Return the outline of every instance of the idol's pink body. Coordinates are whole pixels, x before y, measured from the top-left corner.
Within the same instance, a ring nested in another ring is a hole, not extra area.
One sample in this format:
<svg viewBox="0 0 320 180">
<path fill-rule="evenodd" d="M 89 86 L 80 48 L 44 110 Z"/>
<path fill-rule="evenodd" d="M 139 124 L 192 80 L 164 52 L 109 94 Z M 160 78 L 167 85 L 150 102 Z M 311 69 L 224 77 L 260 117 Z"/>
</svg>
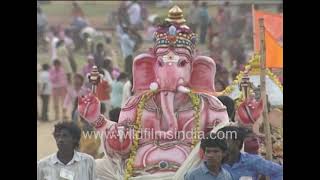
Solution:
<svg viewBox="0 0 320 180">
<path fill-rule="evenodd" d="M 188 93 L 191 92 L 196 94 L 200 100 L 200 116 L 199 127 L 200 135 L 204 135 L 220 123 L 224 123 L 229 121 L 226 108 L 216 97 L 211 94 L 215 92 L 214 86 L 214 82 L 216 67 L 213 59 L 205 56 L 197 56 L 193 54 L 192 40 L 185 40 L 191 36 L 187 29 L 187 35 L 169 36 L 168 40 L 173 42 L 171 45 L 159 44 L 148 53 L 138 55 L 134 60 L 133 65 L 133 86 L 134 96 L 130 97 L 126 104 L 122 108 L 118 123 L 111 122 L 99 114 L 100 104 L 98 99 L 92 94 L 79 98 L 79 105 L 78 109 L 81 116 L 96 127 L 98 131 L 105 133 L 104 143 L 104 147 L 107 153 L 112 156 L 115 153 L 120 155 L 124 159 L 128 159 L 133 141 L 130 135 L 137 116 L 138 105 L 143 95 L 150 89 L 156 92 L 151 98 L 146 101 L 142 114 L 141 122 L 141 131 L 139 143 L 133 165 L 134 176 L 138 176 L 141 174 L 156 174 L 166 172 L 175 172 L 187 158 L 192 149 L 192 129 L 194 129 L 196 124 L 194 107 Z M 176 28 L 171 25 L 169 33 L 175 34 Z M 165 42 L 160 39 L 165 36 L 160 35 L 158 43 Z"/>
</svg>

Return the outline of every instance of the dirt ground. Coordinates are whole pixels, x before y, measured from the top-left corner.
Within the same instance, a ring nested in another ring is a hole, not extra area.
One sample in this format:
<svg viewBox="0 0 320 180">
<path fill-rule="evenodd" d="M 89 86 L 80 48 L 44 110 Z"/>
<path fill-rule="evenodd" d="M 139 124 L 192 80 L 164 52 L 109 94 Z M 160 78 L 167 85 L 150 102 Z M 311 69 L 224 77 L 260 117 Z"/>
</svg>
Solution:
<svg viewBox="0 0 320 180">
<path fill-rule="evenodd" d="M 54 125 L 57 121 L 44 122 L 38 121 L 37 124 L 37 160 L 39 160 L 44 157 L 49 155 L 57 151 L 57 149 L 54 138 L 53 138 L 52 134 L 54 126 Z"/>
</svg>

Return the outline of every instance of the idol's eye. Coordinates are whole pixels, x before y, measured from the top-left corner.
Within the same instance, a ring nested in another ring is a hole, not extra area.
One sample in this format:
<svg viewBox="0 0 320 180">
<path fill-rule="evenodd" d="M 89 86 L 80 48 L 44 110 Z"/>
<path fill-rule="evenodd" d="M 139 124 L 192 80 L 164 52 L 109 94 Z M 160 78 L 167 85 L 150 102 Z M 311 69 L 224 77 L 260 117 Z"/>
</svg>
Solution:
<svg viewBox="0 0 320 180">
<path fill-rule="evenodd" d="M 184 67 L 188 62 L 185 60 L 181 60 L 179 63 L 179 65 L 180 67 Z"/>
<path fill-rule="evenodd" d="M 163 67 L 163 62 L 160 60 L 158 60 L 158 65 L 161 67 Z"/>
</svg>

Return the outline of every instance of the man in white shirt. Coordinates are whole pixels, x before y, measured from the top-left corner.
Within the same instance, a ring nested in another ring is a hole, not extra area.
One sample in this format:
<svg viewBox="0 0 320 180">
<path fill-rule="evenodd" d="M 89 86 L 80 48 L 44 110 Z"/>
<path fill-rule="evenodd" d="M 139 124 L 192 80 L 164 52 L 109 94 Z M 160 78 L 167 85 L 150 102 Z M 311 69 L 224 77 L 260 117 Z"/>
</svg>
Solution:
<svg viewBox="0 0 320 180">
<path fill-rule="evenodd" d="M 138 5 L 137 0 L 132 0 L 132 1 L 128 6 L 128 10 L 127 10 L 129 17 L 130 23 L 132 26 L 136 26 L 140 24 L 141 22 L 141 8 L 139 4 Z"/>
<path fill-rule="evenodd" d="M 125 104 L 126 102 L 127 104 L 127 101 L 132 94 L 132 82 L 133 80 L 131 75 L 130 79 L 131 80 L 129 80 L 124 84 L 123 89 L 122 104 L 122 108 Z"/>
<path fill-rule="evenodd" d="M 125 72 L 128 74 L 132 74 L 132 69 L 133 57 L 133 53 L 135 45 L 135 41 L 132 40 L 130 36 L 130 30 L 127 28 L 123 28 L 124 34 L 122 34 L 120 44 L 123 56 L 125 60 Z"/>
<path fill-rule="evenodd" d="M 51 54 L 51 59 L 52 63 L 56 58 L 57 60 L 57 51 L 56 44 L 58 43 L 59 39 L 57 36 L 57 33 L 50 33 L 50 38 Z"/>
<path fill-rule="evenodd" d="M 39 74 L 39 92 L 42 102 L 42 109 L 41 120 L 46 121 L 48 121 L 48 110 L 49 100 L 51 92 L 51 85 L 49 77 L 49 65 L 47 64 L 43 64 L 42 66 L 42 70 Z"/>
<path fill-rule="evenodd" d="M 77 72 L 77 65 L 74 59 L 74 55 L 73 54 L 75 47 L 74 41 L 72 40 L 71 35 L 71 31 L 68 29 L 66 29 L 64 33 L 63 39 L 65 43 L 66 47 L 68 51 L 69 56 L 68 59 L 70 62 L 70 63 L 72 70 L 74 73 Z"/>
<path fill-rule="evenodd" d="M 104 58 L 103 64 L 102 68 L 101 68 L 104 73 L 103 80 L 107 81 L 109 85 L 111 85 L 113 81 L 111 74 L 113 68 L 113 64 L 112 59 L 110 56 L 108 56 Z"/>
<path fill-rule="evenodd" d="M 77 180 L 96 180 L 96 176 L 95 163 L 94 159 L 89 154 L 81 153 L 74 150 L 78 148 L 81 135 L 81 131 L 79 127 L 75 124 L 71 122 L 64 121 L 55 125 L 53 134 L 57 144 L 58 148 L 58 152 L 48 156 L 42 159 L 38 162 L 37 169 L 37 180 L 49 180 L 47 179 L 56 180 L 60 179 Z"/>
<path fill-rule="evenodd" d="M 123 34 L 121 36 L 120 43 L 121 49 L 123 56 L 123 58 L 129 57 L 128 56 L 133 54 L 133 50 L 135 45 L 135 43 L 132 39 L 129 34 L 130 32 L 130 31 L 127 27 L 123 27 Z"/>
<path fill-rule="evenodd" d="M 37 38 L 40 38 L 37 40 L 41 41 L 39 40 L 44 40 L 45 37 L 44 36 L 47 28 L 48 22 L 47 18 L 40 7 L 38 7 L 37 10 Z"/>
<path fill-rule="evenodd" d="M 196 33 L 200 22 L 201 21 L 200 18 L 200 8 L 198 4 L 199 4 L 199 1 L 197 0 L 193 0 L 191 6 L 189 10 L 188 17 L 189 26 L 192 31 L 192 32 Z"/>
</svg>

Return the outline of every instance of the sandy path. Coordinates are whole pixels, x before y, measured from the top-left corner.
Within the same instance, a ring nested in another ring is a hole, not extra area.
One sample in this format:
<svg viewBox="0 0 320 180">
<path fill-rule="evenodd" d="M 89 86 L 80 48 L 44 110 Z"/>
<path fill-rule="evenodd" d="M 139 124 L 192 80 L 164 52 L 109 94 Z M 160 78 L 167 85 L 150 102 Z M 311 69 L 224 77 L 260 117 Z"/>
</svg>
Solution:
<svg viewBox="0 0 320 180">
<path fill-rule="evenodd" d="M 55 141 L 52 134 L 54 125 L 57 121 L 45 122 L 38 121 L 37 124 L 37 160 L 38 160 L 57 151 L 57 147 L 56 146 Z"/>
</svg>

